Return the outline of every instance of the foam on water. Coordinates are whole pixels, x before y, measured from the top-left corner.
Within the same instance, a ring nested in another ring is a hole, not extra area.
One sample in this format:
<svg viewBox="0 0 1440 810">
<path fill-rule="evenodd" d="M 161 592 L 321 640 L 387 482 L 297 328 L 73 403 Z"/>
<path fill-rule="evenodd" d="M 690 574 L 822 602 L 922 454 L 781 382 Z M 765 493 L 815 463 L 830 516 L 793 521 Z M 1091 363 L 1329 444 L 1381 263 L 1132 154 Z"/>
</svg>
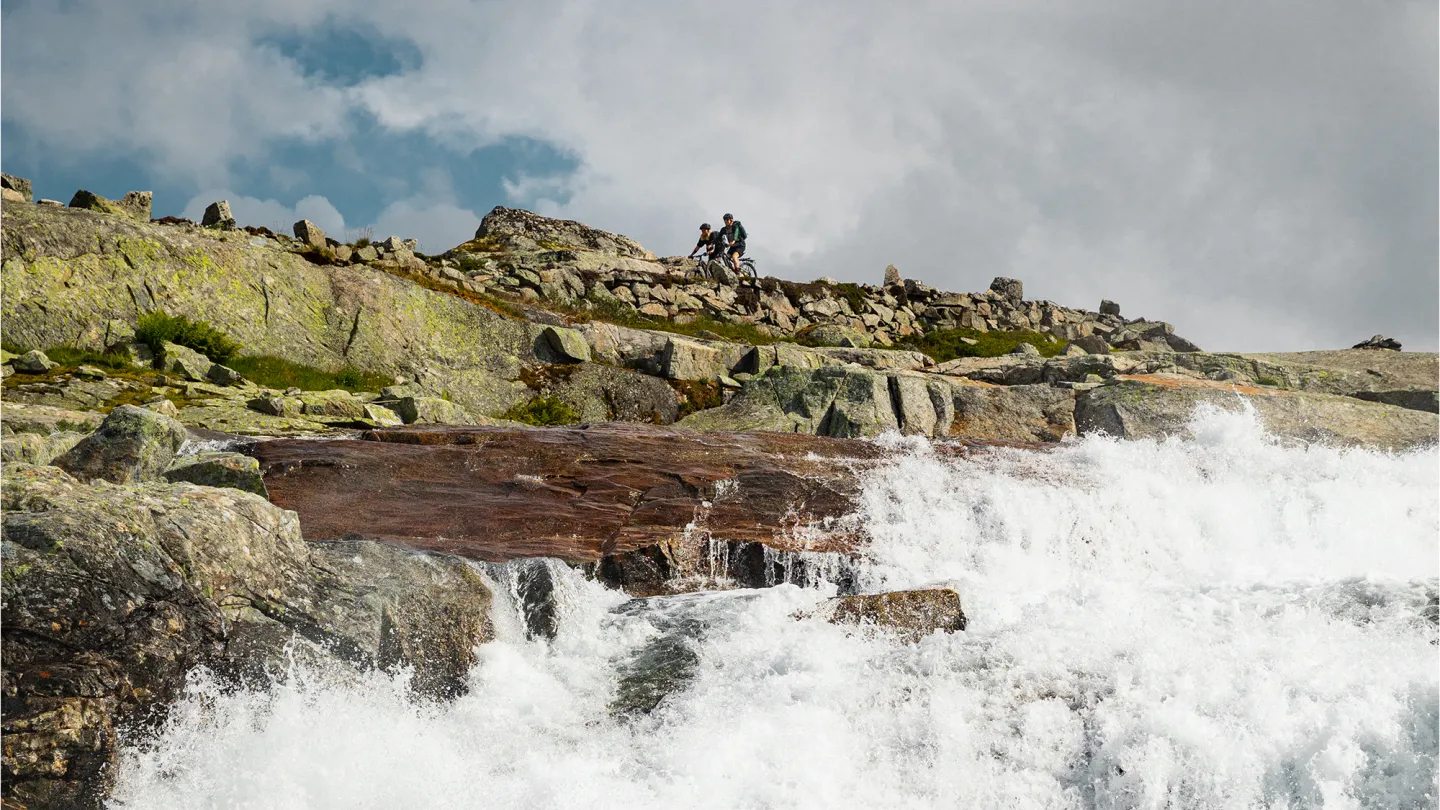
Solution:
<svg viewBox="0 0 1440 810">
<path fill-rule="evenodd" d="M 1196 416 L 1193 441 L 1128 442 L 1089 438 L 1043 453 L 1004 450 L 955 459 L 919 440 L 891 438 L 892 459 L 868 475 L 859 510 L 873 541 L 858 574 L 865 591 L 948 584 L 960 590 L 971 622 L 966 632 L 914 644 L 796 617 L 828 594 L 825 587 L 700 594 L 634 603 L 564 569 L 560 581 L 561 622 L 555 640 L 528 640 L 504 582 L 497 583 L 498 641 L 481 646 L 467 696 L 447 705 L 416 704 L 398 676 L 335 678 L 300 670 L 263 692 L 227 692 L 200 672 L 161 736 L 131 746 L 119 774 L 116 808 L 814 807 L 1435 808 L 1440 690 L 1433 609 L 1440 516 L 1436 450 L 1401 454 L 1281 446 L 1264 435 L 1251 415 L 1207 411 Z M 691 676 L 648 715 L 614 716 L 618 673 L 642 648 L 680 626 L 696 661 Z"/>
</svg>

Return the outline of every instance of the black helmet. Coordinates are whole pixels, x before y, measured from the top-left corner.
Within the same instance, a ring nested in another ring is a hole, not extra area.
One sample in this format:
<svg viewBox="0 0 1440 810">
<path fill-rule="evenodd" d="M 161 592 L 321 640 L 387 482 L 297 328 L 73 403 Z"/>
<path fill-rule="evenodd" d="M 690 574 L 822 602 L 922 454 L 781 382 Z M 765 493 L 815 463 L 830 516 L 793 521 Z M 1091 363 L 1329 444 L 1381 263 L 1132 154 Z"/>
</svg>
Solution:
<svg viewBox="0 0 1440 810">
<path fill-rule="evenodd" d="M 728 213 L 725 213 L 722 218 L 726 220 L 733 220 L 734 218 L 732 214 Z"/>
<path fill-rule="evenodd" d="M 710 230 L 711 228 L 710 223 L 702 223 L 700 226 L 700 230 Z"/>
</svg>

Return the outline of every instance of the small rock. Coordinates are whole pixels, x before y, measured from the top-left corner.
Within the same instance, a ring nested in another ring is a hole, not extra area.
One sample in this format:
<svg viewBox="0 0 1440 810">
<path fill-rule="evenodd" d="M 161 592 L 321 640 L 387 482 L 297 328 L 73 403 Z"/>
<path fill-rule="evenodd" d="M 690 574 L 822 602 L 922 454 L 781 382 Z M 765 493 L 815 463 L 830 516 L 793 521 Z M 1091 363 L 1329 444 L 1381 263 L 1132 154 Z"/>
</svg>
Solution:
<svg viewBox="0 0 1440 810">
<path fill-rule="evenodd" d="M 1038 348 L 1027 342 L 1022 342 L 1017 344 L 1010 354 L 1016 355 L 1033 356 L 1041 356 Z"/>
<path fill-rule="evenodd" d="M 398 426 L 404 424 L 403 419 L 391 408 L 375 404 L 366 404 L 364 408 L 365 412 L 365 419 L 371 422 L 376 426 L 381 427 Z"/>
<path fill-rule="evenodd" d="M 45 373 L 59 365 L 52 361 L 41 351 L 37 349 L 28 352 L 11 362 L 17 371 L 28 373 Z"/>
<path fill-rule="evenodd" d="M 352 258 L 354 251 L 350 246 L 341 244 L 333 249 L 336 260 L 343 263 L 348 263 Z"/>
<path fill-rule="evenodd" d="M 212 202 L 206 209 L 203 215 L 201 224 L 205 227 L 214 227 L 222 229 L 235 229 L 236 221 L 232 215 L 228 201 L 223 201 Z"/>
<path fill-rule="evenodd" d="M 586 362 L 590 360 L 590 346 L 581 333 L 572 329 L 551 326 L 546 328 L 542 334 L 552 350 L 566 360 L 573 362 Z"/>
<path fill-rule="evenodd" d="M 28 202 L 33 201 L 33 193 L 31 181 L 27 179 L 7 174 L 0 174 L 0 187 L 14 191 L 20 195 L 23 201 Z"/>
<path fill-rule="evenodd" d="M 899 286 L 903 284 L 903 280 L 897 267 L 892 264 L 886 266 L 884 277 L 884 287 L 890 287 Z"/>
<path fill-rule="evenodd" d="M 257 459 L 235 452 L 206 452 L 177 459 L 164 473 L 164 478 L 171 482 L 187 482 L 205 486 L 232 488 L 269 498 Z"/>
<path fill-rule="evenodd" d="M 173 401 L 162 396 L 146 402 L 143 407 L 169 417 L 176 418 L 179 414 L 179 410 Z"/>
<path fill-rule="evenodd" d="M 377 261 L 379 257 L 379 252 L 373 245 L 366 245 L 355 250 L 354 254 L 352 258 L 356 261 L 366 263 Z"/>
<path fill-rule="evenodd" d="M 229 386 L 236 385 L 244 381 L 244 377 L 238 372 L 228 367 L 218 364 L 213 364 L 207 372 L 207 379 L 214 384 L 224 386 Z"/>
<path fill-rule="evenodd" d="M 412 238 L 410 239 L 404 239 L 401 243 L 403 247 L 413 252 L 418 250 L 418 240 Z"/>
<path fill-rule="evenodd" d="M 1066 357 L 1083 356 L 1089 353 L 1086 350 L 1077 345 L 1072 341 L 1061 354 L 1061 356 Z M 1106 348 L 1108 349 L 1108 344 Z"/>
<path fill-rule="evenodd" d="M 0 199 L 6 202 L 23 203 L 27 202 L 22 193 L 9 188 L 0 188 Z"/>
<path fill-rule="evenodd" d="M 198 382 L 207 380 L 210 370 L 215 364 L 204 355 L 190 348 L 167 342 L 162 345 L 164 361 L 164 369 L 180 376 L 184 379 L 191 381 Z"/>
<path fill-rule="evenodd" d="M 409 250 L 409 248 L 405 243 L 405 241 L 396 236 L 392 235 L 380 243 L 380 247 L 387 251 Z"/>
<path fill-rule="evenodd" d="M 303 413 L 304 405 L 299 398 L 291 396 L 263 396 L 248 400 L 246 404 L 248 408 L 262 414 L 280 417 L 298 417 Z"/>
<path fill-rule="evenodd" d="M 57 200 L 45 198 L 41 198 L 36 204 L 39 205 L 53 207 L 65 207 L 65 204 Z"/>
<path fill-rule="evenodd" d="M 961 336 L 959 340 L 965 345 L 974 346 L 979 344 L 979 340 L 974 338 Z"/>
<path fill-rule="evenodd" d="M 305 218 L 293 224 L 293 232 L 296 238 L 314 248 L 322 249 L 326 247 L 326 234 L 315 224 Z"/>
<path fill-rule="evenodd" d="M 1019 305 L 1023 300 L 1023 284 L 1020 280 L 1004 277 L 996 277 L 992 282 L 989 289 L 1008 302 Z"/>
<path fill-rule="evenodd" d="M 189 435 L 187 429 L 173 418 L 137 406 L 121 405 L 110 412 L 98 429 L 56 460 L 55 465 L 86 482 L 101 479 L 120 484 L 157 480 L 169 466 Z"/>
<path fill-rule="evenodd" d="M 1100 303 L 1099 310 L 1100 314 L 1105 315 L 1116 316 L 1120 316 L 1120 308 L 1119 304 L 1107 299 L 1103 299 Z"/>
<path fill-rule="evenodd" d="M 959 594 L 952 589 L 925 589 L 870 595 L 858 595 L 841 597 L 831 600 L 832 610 L 829 621 L 836 624 L 857 625 L 870 625 L 894 631 L 911 641 L 918 641 L 936 631 L 951 633 L 964 630 L 967 624 Z"/>
<path fill-rule="evenodd" d="M 1354 345 L 1352 349 L 1390 350 L 1401 351 L 1401 343 L 1392 338 L 1378 334 L 1365 341 Z"/>
<path fill-rule="evenodd" d="M 74 374 L 82 379 L 93 380 L 102 380 L 107 378 L 108 374 L 104 371 L 98 368 L 87 365 L 82 365 L 76 368 Z"/>
</svg>

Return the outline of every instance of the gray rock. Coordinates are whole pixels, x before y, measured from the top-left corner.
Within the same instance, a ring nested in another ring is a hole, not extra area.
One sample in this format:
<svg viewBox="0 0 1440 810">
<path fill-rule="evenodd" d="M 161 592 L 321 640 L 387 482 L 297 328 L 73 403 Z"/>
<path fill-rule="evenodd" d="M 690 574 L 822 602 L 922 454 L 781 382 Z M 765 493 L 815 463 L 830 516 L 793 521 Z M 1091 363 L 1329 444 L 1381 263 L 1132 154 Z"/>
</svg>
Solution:
<svg viewBox="0 0 1440 810">
<path fill-rule="evenodd" d="M 0 187 L 12 190 L 18 193 L 23 201 L 28 202 L 32 202 L 34 198 L 31 181 L 27 179 L 7 174 L 0 174 Z"/>
<path fill-rule="evenodd" d="M 219 364 L 213 364 L 207 372 L 207 379 L 217 385 L 226 386 L 237 385 L 244 381 L 244 377 L 238 372 L 226 366 Z"/>
<path fill-rule="evenodd" d="M 342 389 L 304 392 L 298 395 L 304 414 L 308 417 L 328 417 L 350 419 L 357 419 L 366 417 L 365 404 L 350 392 Z"/>
<path fill-rule="evenodd" d="M 1365 391 L 1353 393 L 1354 397 L 1367 401 L 1382 403 L 1408 409 L 1435 413 L 1440 412 L 1440 392 L 1429 390 L 1406 389 L 1406 390 Z"/>
<path fill-rule="evenodd" d="M 1016 355 L 1039 357 L 1040 353 L 1037 347 L 1027 342 L 1019 342 L 1010 353 Z"/>
<path fill-rule="evenodd" d="M 392 402 L 383 402 L 379 403 L 397 413 L 405 424 L 440 424 L 469 425 L 482 424 L 487 420 L 479 419 L 460 406 L 441 398 L 409 396 Z"/>
<path fill-rule="evenodd" d="M 162 396 L 144 403 L 143 407 L 169 417 L 175 418 L 179 418 L 179 410 L 174 402 Z"/>
<path fill-rule="evenodd" d="M 1006 301 L 1013 305 L 1017 305 L 1023 302 L 1023 284 L 1020 280 L 1004 277 L 996 277 L 988 288 Z"/>
<path fill-rule="evenodd" d="M 49 359 L 45 353 L 37 349 L 29 351 L 10 362 L 17 371 L 28 373 L 47 373 L 58 365 Z"/>
<path fill-rule="evenodd" d="M 206 209 L 202 217 L 202 227 L 215 227 L 223 229 L 232 229 L 236 227 L 236 221 L 232 215 L 228 201 L 223 201 L 212 202 Z"/>
<path fill-rule="evenodd" d="M 844 596 L 830 600 L 826 607 L 829 621 L 835 624 L 878 627 L 895 633 L 909 641 L 916 642 L 935 632 L 953 633 L 965 630 L 967 622 L 959 594 L 952 589 L 933 589 L 902 591 L 881 594 Z"/>
<path fill-rule="evenodd" d="M 59 456 L 70 450 L 84 438 L 85 434 L 73 432 L 61 432 L 44 435 L 26 432 L 5 435 L 0 441 L 0 459 L 7 463 L 14 462 L 22 462 L 37 465 L 47 465 Z"/>
<path fill-rule="evenodd" d="M 872 339 L 866 334 L 858 330 L 833 324 L 820 324 L 809 329 L 805 336 L 808 341 L 820 346 L 866 348 L 872 345 Z"/>
<path fill-rule="evenodd" d="M 892 264 L 886 266 L 883 283 L 886 288 L 904 285 L 900 272 L 897 267 Z"/>
<path fill-rule="evenodd" d="M 151 218 L 151 205 L 152 193 L 148 191 L 134 191 L 127 193 L 121 200 L 110 200 L 82 189 L 76 192 L 69 204 L 70 208 L 80 208 L 118 215 L 148 223 Z"/>
<path fill-rule="evenodd" d="M 1401 343 L 1389 337 L 1377 334 L 1365 341 L 1354 345 L 1352 349 L 1372 349 L 1401 351 Z"/>
<path fill-rule="evenodd" d="M 109 376 L 104 370 L 88 365 L 80 365 L 73 372 L 76 377 L 86 380 L 104 380 Z"/>
<path fill-rule="evenodd" d="M 370 263 L 378 260 L 379 254 L 376 248 L 370 244 L 356 249 L 353 255 L 353 260 L 363 263 Z"/>
<path fill-rule="evenodd" d="M 203 452 L 195 455 L 180 457 L 165 471 L 164 478 L 172 483 L 187 482 L 210 487 L 226 487 L 252 493 L 269 499 L 257 459 L 235 452 Z"/>
<path fill-rule="evenodd" d="M 1027 444 L 1056 442 L 1076 433 L 1075 416 L 1075 399 L 1072 391 L 1041 384 L 996 387 L 960 384 L 952 386 L 953 418 L 947 425 L 946 434 L 958 438 Z"/>
<path fill-rule="evenodd" d="M 293 224 L 293 232 L 296 238 L 313 248 L 323 249 L 327 247 L 326 236 L 323 230 L 314 223 L 305 218 Z"/>
<path fill-rule="evenodd" d="M 197 382 L 208 380 L 210 370 L 215 364 L 204 355 L 192 349 L 172 343 L 167 342 L 162 344 L 164 369 L 178 375 L 187 380 Z"/>
<path fill-rule="evenodd" d="M 1111 346 L 1104 338 L 1093 334 L 1091 335 L 1083 336 L 1071 341 L 1071 346 L 1077 346 L 1088 354 L 1094 354 L 1105 355 L 1111 353 Z"/>
<path fill-rule="evenodd" d="M 389 252 L 396 252 L 402 250 L 409 250 L 410 248 L 406 245 L 404 240 L 392 235 L 380 243 L 380 247 Z"/>
<path fill-rule="evenodd" d="M 157 480 L 169 466 L 189 435 L 186 428 L 174 419 L 144 408 L 123 404 L 111 411 L 101 424 L 100 428 L 54 461 L 55 465 L 84 481 L 105 480 L 114 483 L 129 483 Z"/>
<path fill-rule="evenodd" d="M 304 403 L 297 397 L 265 395 L 247 401 L 246 405 L 249 409 L 265 415 L 278 417 L 293 418 L 301 416 L 304 412 Z"/>
<path fill-rule="evenodd" d="M 589 344 L 581 333 L 575 330 L 561 327 L 547 326 L 541 334 L 552 350 L 564 360 L 571 362 L 588 362 L 591 356 Z"/>
<path fill-rule="evenodd" d="M 1120 304 L 1107 299 L 1102 299 L 1099 307 L 1099 311 L 1101 315 L 1120 316 Z"/>
</svg>

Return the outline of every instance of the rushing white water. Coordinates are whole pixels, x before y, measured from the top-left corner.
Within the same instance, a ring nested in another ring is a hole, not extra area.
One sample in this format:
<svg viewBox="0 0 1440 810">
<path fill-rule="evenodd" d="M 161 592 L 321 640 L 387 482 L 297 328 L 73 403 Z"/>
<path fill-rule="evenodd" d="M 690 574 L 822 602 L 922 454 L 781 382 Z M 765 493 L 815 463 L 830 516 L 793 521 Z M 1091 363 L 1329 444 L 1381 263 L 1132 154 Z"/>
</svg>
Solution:
<svg viewBox="0 0 1440 810">
<path fill-rule="evenodd" d="M 946 583 L 960 590 L 971 622 L 967 631 L 907 644 L 885 635 L 794 617 L 828 594 L 792 586 L 631 602 L 567 571 L 560 585 L 560 630 L 555 640 L 526 640 L 513 603 L 497 601 L 500 640 L 481 646 L 467 696 L 447 705 L 415 704 L 401 679 L 378 675 L 339 680 L 301 671 L 262 692 L 227 692 L 200 674 L 160 737 L 130 749 L 119 774 L 115 808 L 910 808 L 1436 808 L 1440 686 L 1434 616 L 1440 512 L 1436 450 L 1393 454 L 1279 446 L 1248 415 L 1212 412 L 1197 414 L 1194 441 L 1137 442 L 1085 439 L 1049 452 L 1005 451 L 942 460 L 925 442 L 892 438 L 893 460 L 868 475 L 860 509 L 873 541 L 859 581 L 866 592 Z M 667 639 L 692 669 L 651 713 L 615 712 L 636 658 Z"/>
</svg>

